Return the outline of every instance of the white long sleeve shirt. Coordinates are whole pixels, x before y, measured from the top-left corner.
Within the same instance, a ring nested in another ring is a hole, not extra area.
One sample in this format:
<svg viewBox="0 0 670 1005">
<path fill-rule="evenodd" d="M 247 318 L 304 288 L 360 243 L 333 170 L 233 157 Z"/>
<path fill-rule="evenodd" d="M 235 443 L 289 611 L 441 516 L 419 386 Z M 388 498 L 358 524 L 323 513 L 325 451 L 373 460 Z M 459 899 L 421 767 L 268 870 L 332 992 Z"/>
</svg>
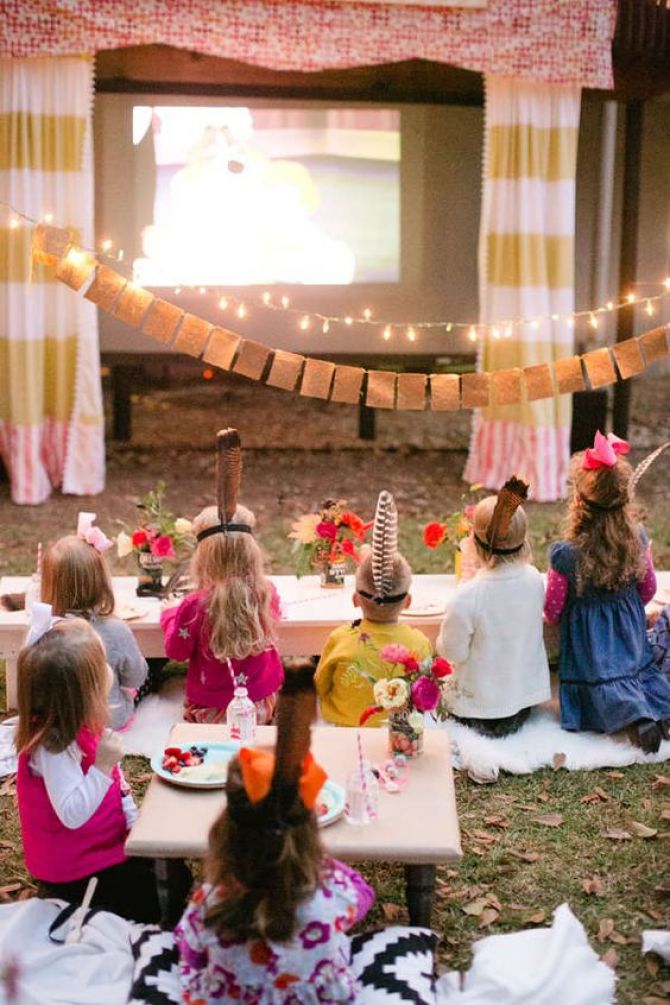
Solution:
<svg viewBox="0 0 670 1005">
<path fill-rule="evenodd" d="M 449 602 L 436 644 L 437 652 L 454 664 L 454 673 L 448 683 L 447 707 L 457 716 L 479 718 L 503 718 L 550 698 L 549 668 L 543 640 L 543 621 L 544 587 L 542 577 L 536 568 L 525 562 L 503 564 L 492 569 L 480 568 L 474 578 L 460 585 Z"/>
<path fill-rule="evenodd" d="M 52 806 L 61 823 L 69 829 L 76 829 L 86 823 L 97 810 L 111 785 L 112 779 L 93 765 L 84 773 L 81 767 L 82 752 L 75 741 L 61 753 L 51 753 L 40 745 L 31 753 L 30 764 L 31 770 L 43 779 Z M 131 795 L 128 791 L 121 799 L 128 827 L 132 826 L 137 815 L 137 808 Z"/>
</svg>

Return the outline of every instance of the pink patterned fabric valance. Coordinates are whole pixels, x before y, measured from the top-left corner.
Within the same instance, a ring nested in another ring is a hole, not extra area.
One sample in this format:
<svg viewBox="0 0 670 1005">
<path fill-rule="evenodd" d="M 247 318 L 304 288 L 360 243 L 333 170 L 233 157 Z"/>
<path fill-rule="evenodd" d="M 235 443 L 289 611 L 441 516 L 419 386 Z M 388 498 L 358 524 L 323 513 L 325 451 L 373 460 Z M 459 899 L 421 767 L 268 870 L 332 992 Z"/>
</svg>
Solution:
<svg viewBox="0 0 670 1005">
<path fill-rule="evenodd" d="M 5 0 L 0 6 L 0 56 L 25 57 L 80 53 L 158 43 L 280 70 L 312 71 L 420 59 L 448 63 L 465 69 L 528 80 L 608 89 L 612 87 L 611 41 L 616 17 L 616 0 L 489 0 L 486 8 L 445 8 L 365 2 L 342 3 L 335 0 L 157 0 Z"/>
</svg>

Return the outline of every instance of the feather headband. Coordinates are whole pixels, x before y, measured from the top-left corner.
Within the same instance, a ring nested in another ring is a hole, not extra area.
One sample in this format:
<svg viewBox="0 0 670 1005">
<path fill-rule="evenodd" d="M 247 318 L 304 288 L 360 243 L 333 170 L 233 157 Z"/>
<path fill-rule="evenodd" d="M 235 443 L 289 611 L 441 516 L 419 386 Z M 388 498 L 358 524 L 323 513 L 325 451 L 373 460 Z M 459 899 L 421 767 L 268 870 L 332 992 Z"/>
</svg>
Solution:
<svg viewBox="0 0 670 1005">
<path fill-rule="evenodd" d="M 510 548 L 500 548 L 496 546 L 496 541 L 502 541 L 507 537 L 512 519 L 519 506 L 527 499 L 529 484 L 516 476 L 512 476 L 505 483 L 498 493 L 496 501 L 487 531 L 485 541 L 477 537 L 477 541 L 484 550 L 497 555 L 513 554 L 523 548 L 523 541 L 517 546 Z"/>
<path fill-rule="evenodd" d="M 406 598 L 407 592 L 392 594 L 395 587 L 395 569 L 398 552 L 398 518 L 394 498 L 390 492 L 383 490 L 379 495 L 373 524 L 371 557 L 374 594 L 358 588 L 357 593 L 379 605 L 396 603 Z"/>
<path fill-rule="evenodd" d="M 217 432 L 216 494 L 219 523 L 200 532 L 196 537 L 199 542 L 214 534 L 231 532 L 252 533 L 250 525 L 232 522 L 237 508 L 241 481 L 242 465 L 241 441 L 238 431 L 232 427 Z"/>
</svg>

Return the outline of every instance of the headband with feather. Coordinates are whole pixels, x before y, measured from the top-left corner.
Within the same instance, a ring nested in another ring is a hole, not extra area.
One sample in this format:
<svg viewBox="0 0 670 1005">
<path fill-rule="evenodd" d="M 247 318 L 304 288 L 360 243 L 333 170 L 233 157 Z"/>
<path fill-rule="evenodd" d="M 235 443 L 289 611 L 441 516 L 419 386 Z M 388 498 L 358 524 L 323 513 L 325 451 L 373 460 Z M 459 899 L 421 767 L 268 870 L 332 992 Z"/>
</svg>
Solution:
<svg viewBox="0 0 670 1005">
<path fill-rule="evenodd" d="M 404 599 L 408 593 L 392 594 L 395 587 L 395 569 L 398 552 L 398 518 L 394 498 L 390 492 L 383 490 L 379 495 L 373 524 L 371 558 L 374 595 L 357 587 L 357 592 L 367 599 L 371 599 L 377 604 L 394 604 Z"/>
<path fill-rule="evenodd" d="M 512 476 L 505 483 L 498 493 L 496 501 L 486 535 L 486 541 L 476 538 L 481 547 L 493 554 L 503 555 L 515 553 L 523 547 L 523 542 L 512 548 L 498 548 L 495 542 L 502 541 L 507 537 L 512 519 L 519 506 L 527 499 L 529 484 L 516 476 Z"/>
<path fill-rule="evenodd" d="M 241 441 L 238 431 L 232 427 L 217 432 L 216 490 L 219 524 L 201 531 L 197 536 L 198 542 L 216 533 L 226 533 L 230 531 L 252 533 L 251 527 L 246 524 L 237 524 L 232 522 L 237 508 L 241 481 L 242 465 Z"/>
<path fill-rule="evenodd" d="M 631 497 L 641 478 L 656 460 L 666 449 L 670 447 L 670 441 L 667 441 L 651 453 L 638 464 L 634 470 L 629 487 Z"/>
</svg>

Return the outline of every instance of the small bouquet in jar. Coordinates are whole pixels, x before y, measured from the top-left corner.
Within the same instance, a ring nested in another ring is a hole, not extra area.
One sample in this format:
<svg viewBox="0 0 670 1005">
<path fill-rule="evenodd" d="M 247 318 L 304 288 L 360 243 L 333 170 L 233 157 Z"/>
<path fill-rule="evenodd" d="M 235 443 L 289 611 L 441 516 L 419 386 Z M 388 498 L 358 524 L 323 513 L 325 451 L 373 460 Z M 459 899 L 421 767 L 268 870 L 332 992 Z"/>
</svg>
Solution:
<svg viewBox="0 0 670 1005">
<path fill-rule="evenodd" d="M 472 519 L 476 504 L 473 502 L 449 514 L 443 522 L 430 522 L 423 527 L 423 543 L 429 548 L 434 550 L 443 546 L 453 553 L 454 569 L 457 579 L 461 577 L 463 543 L 470 535 L 472 528 Z M 477 493 L 482 489 L 482 485 L 472 485 L 469 493 Z"/>
<path fill-rule="evenodd" d="M 159 481 L 156 486 L 137 503 L 140 514 L 138 524 L 130 534 L 123 530 L 116 536 L 117 555 L 122 559 L 131 554 L 136 554 L 139 567 L 139 578 L 138 595 L 154 595 L 162 592 L 162 572 L 165 562 L 177 563 L 192 552 L 194 543 L 190 521 L 184 518 L 175 518 L 165 504 L 165 482 Z"/>
<path fill-rule="evenodd" d="M 293 551 L 296 556 L 296 575 L 299 577 L 318 569 L 323 586 L 343 586 L 347 560 L 351 560 L 356 566 L 360 560 L 360 548 L 371 525 L 365 522 L 355 513 L 347 508 L 346 500 L 326 499 L 318 512 L 302 515 L 293 523 L 289 538 L 293 540 Z"/>
</svg>

